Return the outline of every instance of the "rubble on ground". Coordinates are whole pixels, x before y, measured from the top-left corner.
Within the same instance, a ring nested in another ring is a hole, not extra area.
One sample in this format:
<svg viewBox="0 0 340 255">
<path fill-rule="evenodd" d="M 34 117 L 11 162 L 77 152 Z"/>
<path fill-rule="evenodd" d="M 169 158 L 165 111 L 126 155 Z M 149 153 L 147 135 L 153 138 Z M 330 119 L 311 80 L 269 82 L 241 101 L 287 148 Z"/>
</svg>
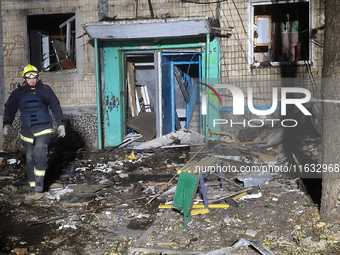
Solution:
<svg viewBox="0 0 340 255">
<path fill-rule="evenodd" d="M 14 153 L 1 152 L 0 188 L 0 245 L 2 254 L 95 254 L 230 254 L 302 254 L 338 252 L 340 224 L 329 225 L 323 222 L 318 213 L 317 205 L 308 192 L 308 186 L 301 181 L 300 176 L 290 175 L 279 171 L 263 172 L 264 166 L 280 166 L 304 164 L 309 161 L 318 162 L 320 157 L 319 138 L 306 134 L 300 137 L 300 146 L 293 151 L 288 150 L 283 138 L 284 134 L 281 128 L 243 131 L 236 136 L 222 133 L 214 133 L 215 139 L 209 139 L 207 148 L 201 136 L 189 130 L 181 130 L 160 138 L 140 143 L 140 136 L 132 136 L 119 147 L 95 151 L 50 151 L 48 173 L 46 177 L 48 186 L 43 198 L 36 200 L 24 199 L 28 189 L 26 184 L 24 152 Z M 184 231 L 183 214 L 172 207 L 178 184 L 178 176 L 182 173 L 200 174 L 205 184 L 199 183 L 192 202 L 193 209 L 191 219 Z M 258 173 L 240 172 L 241 166 L 260 166 Z M 314 189 L 318 184 L 319 178 L 311 179 Z M 218 206 L 209 208 L 204 207 L 204 202 Z M 189 143 L 195 137 L 194 144 Z"/>
</svg>

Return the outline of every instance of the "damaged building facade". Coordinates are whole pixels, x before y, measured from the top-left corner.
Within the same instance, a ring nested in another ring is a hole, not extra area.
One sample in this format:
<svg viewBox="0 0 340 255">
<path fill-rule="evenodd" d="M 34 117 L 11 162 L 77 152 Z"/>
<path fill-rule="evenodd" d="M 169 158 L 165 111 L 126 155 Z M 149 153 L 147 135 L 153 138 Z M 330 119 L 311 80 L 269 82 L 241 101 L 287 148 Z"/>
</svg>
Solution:
<svg viewBox="0 0 340 255">
<path fill-rule="evenodd" d="M 234 131 L 230 125 L 212 125 L 216 119 L 227 120 L 232 119 L 233 103 L 226 89 L 217 89 L 221 103 L 211 90 L 217 84 L 233 84 L 246 93 L 248 87 L 253 87 L 254 108 L 266 110 L 274 87 L 283 87 L 282 78 L 300 78 L 310 80 L 322 77 L 322 52 L 324 17 L 324 2 L 315 0 L 289 1 L 240 0 L 212 1 L 191 0 L 165 1 L 140 0 L 120 1 L 101 0 L 95 1 L 1 1 L 1 3 L 1 25 L 0 30 L 3 50 L 0 54 L 1 78 L 1 114 L 6 99 L 21 80 L 21 70 L 28 63 L 35 65 L 41 71 L 40 78 L 47 84 L 51 85 L 59 99 L 70 127 L 82 137 L 87 149 L 121 145 L 127 134 L 137 131 L 148 139 L 161 136 L 186 126 L 207 135 L 210 130 Z M 13 150 L 21 148 L 18 135 L 20 122 L 16 119 L 13 134 L 2 141 L 4 150 Z M 308 89 L 316 98 L 321 88 L 314 83 L 297 84 Z M 206 113 L 202 115 L 202 97 L 206 102 Z M 244 115 L 251 116 L 251 112 L 246 108 Z M 239 123 L 243 121 L 234 119 Z"/>
</svg>

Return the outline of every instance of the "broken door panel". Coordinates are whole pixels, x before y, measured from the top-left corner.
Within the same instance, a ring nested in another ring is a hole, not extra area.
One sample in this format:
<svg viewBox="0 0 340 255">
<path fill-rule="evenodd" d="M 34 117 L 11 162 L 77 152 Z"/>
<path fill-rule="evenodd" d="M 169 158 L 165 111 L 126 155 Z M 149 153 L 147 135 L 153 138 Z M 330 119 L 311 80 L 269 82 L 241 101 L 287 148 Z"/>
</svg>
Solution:
<svg viewBox="0 0 340 255">
<path fill-rule="evenodd" d="M 187 81 L 185 78 L 186 74 L 181 71 L 175 64 L 174 67 L 174 74 L 175 80 L 174 78 L 175 100 L 175 105 L 176 113 L 178 118 L 176 118 L 176 129 L 179 129 L 186 125 L 186 121 L 185 121 L 187 116 L 186 103 L 188 100 L 188 85 Z"/>
<path fill-rule="evenodd" d="M 125 113 L 124 109 L 125 101 L 124 92 L 125 94 L 125 88 L 123 80 L 123 71 L 119 68 L 123 66 L 123 62 L 120 54 L 115 48 L 107 46 L 103 48 L 104 52 L 103 51 L 104 56 L 110 56 L 103 59 L 103 71 L 105 84 L 104 89 L 103 108 L 103 117 L 105 132 L 105 137 L 104 143 L 105 147 L 110 146 L 114 146 L 121 143 L 124 137 L 126 132 L 125 119 Z"/>
<path fill-rule="evenodd" d="M 128 108 L 129 116 L 133 117 L 132 118 L 137 116 L 137 111 L 136 92 L 135 79 L 134 68 L 134 64 L 130 62 L 127 62 L 126 66 L 127 72 L 127 78 L 128 98 Z"/>
<path fill-rule="evenodd" d="M 189 127 L 190 122 L 197 103 L 199 103 L 199 87 L 197 82 L 201 77 L 201 55 L 198 53 L 185 53 L 183 56 L 175 61 L 174 64 L 177 69 L 178 70 L 182 80 L 183 86 L 180 88 L 182 92 L 185 88 L 186 92 L 183 91 L 183 99 L 185 100 L 185 108 L 186 112 L 185 117 L 186 126 Z M 176 110 L 178 110 L 177 106 L 176 102 Z"/>
<path fill-rule="evenodd" d="M 162 135 L 167 134 L 175 130 L 175 114 L 174 87 L 173 62 L 166 56 L 162 54 L 162 112 Z"/>
</svg>

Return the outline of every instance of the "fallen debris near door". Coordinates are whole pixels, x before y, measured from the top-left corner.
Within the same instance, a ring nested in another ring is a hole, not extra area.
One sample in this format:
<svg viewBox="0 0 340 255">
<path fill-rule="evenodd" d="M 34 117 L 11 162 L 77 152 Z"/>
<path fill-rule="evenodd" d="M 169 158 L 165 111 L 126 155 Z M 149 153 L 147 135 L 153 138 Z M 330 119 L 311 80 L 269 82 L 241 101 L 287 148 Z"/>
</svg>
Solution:
<svg viewBox="0 0 340 255">
<path fill-rule="evenodd" d="M 50 189 L 50 191 L 46 193 L 46 197 L 49 199 L 54 199 L 59 200 L 62 195 L 69 193 L 74 191 L 74 190 L 67 187 L 66 188 L 62 188 Z"/>
<path fill-rule="evenodd" d="M 127 125 L 127 127 L 129 127 L 133 129 L 142 135 L 149 140 L 154 138 L 156 135 L 156 113 L 154 112 L 140 112 L 137 116 L 132 118 L 128 120 Z"/>
<path fill-rule="evenodd" d="M 124 140 L 121 144 L 116 147 L 121 148 L 130 144 L 142 138 L 143 136 L 140 134 L 127 134 L 127 135 Z"/>
<path fill-rule="evenodd" d="M 85 205 L 90 203 L 93 201 L 94 201 L 95 196 L 92 194 L 70 194 L 68 195 L 62 196 L 59 200 L 59 201 L 62 205 L 69 206 L 76 206 Z"/>
<path fill-rule="evenodd" d="M 136 156 L 134 155 L 134 151 L 132 151 L 130 155 L 126 155 L 125 161 L 127 161 L 127 162 L 131 160 L 137 160 Z"/>
<path fill-rule="evenodd" d="M 261 184 L 272 180 L 273 178 L 270 172 L 254 172 L 250 173 L 247 173 L 243 175 L 240 175 L 236 178 L 239 180 L 243 182 L 244 183 L 244 187 L 257 186 Z"/>
<path fill-rule="evenodd" d="M 189 129 L 185 129 L 178 130 L 162 136 L 163 137 L 156 138 L 150 141 L 145 142 L 130 149 L 137 151 L 150 150 L 162 147 L 163 146 L 169 146 L 173 144 L 178 144 L 178 142 L 183 145 L 184 144 L 189 146 L 190 145 L 200 145 L 204 144 L 204 137 L 196 132 L 193 131 Z"/>
<path fill-rule="evenodd" d="M 243 160 L 241 156 L 228 156 L 218 155 L 212 154 L 208 154 L 209 156 L 213 156 L 223 159 L 234 161 L 243 162 Z"/>
<path fill-rule="evenodd" d="M 259 192 L 255 194 L 248 194 L 244 196 L 241 198 L 240 199 L 240 200 L 249 199 L 258 198 L 262 197 L 262 192 Z"/>
<path fill-rule="evenodd" d="M 226 132 L 218 131 L 209 130 L 209 134 L 214 135 L 227 136 L 234 141 L 238 140 L 237 139 L 234 133 L 230 133 Z"/>
</svg>

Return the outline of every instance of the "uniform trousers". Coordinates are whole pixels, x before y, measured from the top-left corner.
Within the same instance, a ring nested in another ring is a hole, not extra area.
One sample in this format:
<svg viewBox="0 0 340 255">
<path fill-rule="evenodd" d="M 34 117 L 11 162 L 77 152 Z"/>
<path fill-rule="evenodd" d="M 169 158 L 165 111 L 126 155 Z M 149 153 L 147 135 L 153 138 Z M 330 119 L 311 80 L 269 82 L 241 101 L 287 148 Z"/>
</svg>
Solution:
<svg viewBox="0 0 340 255">
<path fill-rule="evenodd" d="M 33 142 L 34 143 L 30 143 L 23 140 L 23 145 L 25 149 L 26 153 L 26 165 L 27 163 L 26 169 L 30 188 L 35 189 L 35 192 L 43 192 L 44 184 L 44 180 L 45 174 L 47 167 L 47 158 L 48 144 L 51 138 L 51 134 L 46 134 L 34 137 Z"/>
</svg>

